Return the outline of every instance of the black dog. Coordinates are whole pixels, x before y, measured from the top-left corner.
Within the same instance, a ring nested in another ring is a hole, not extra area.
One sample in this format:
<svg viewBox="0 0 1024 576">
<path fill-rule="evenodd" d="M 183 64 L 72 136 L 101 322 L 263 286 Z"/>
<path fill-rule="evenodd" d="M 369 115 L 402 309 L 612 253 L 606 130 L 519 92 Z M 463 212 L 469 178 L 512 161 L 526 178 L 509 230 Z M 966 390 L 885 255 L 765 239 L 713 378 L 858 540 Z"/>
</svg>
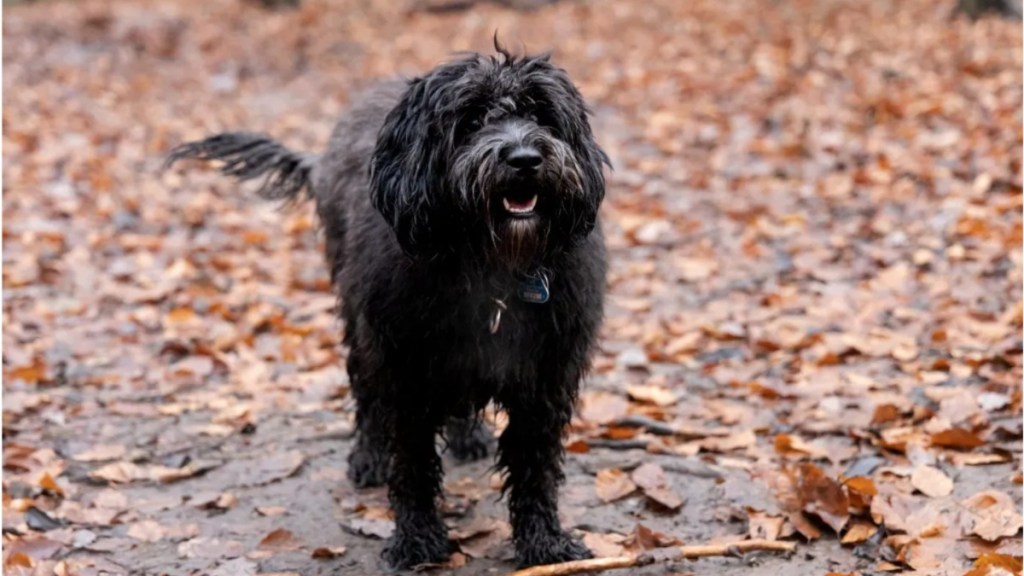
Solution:
<svg viewBox="0 0 1024 576">
<path fill-rule="evenodd" d="M 441 495 L 442 465 L 435 446 L 435 435 L 443 430 L 456 457 L 477 458 L 487 455 L 489 435 L 478 414 L 490 400 L 507 412 L 509 424 L 498 441 L 499 466 L 503 469 L 518 563 L 525 566 L 586 558 L 591 553 L 561 529 L 557 515 L 557 487 L 563 479 L 561 435 L 567 426 L 602 316 L 606 267 L 604 244 L 596 216 L 605 191 L 602 167 L 609 160 L 593 139 L 585 102 L 564 71 L 551 64 L 548 57 L 513 57 L 495 42 L 500 58 L 473 54 L 440 66 L 421 78 L 382 86 L 340 120 L 322 157 L 294 153 L 263 135 L 225 133 L 175 148 L 168 161 L 190 158 L 222 160 L 224 173 L 244 179 L 265 177 L 261 195 L 275 199 L 295 199 L 304 188 L 314 200 L 327 238 L 327 260 L 339 293 L 349 354 L 347 367 L 357 405 L 358 442 L 349 457 L 349 478 L 360 488 L 387 482 L 397 528 L 383 555 L 396 568 L 446 560 L 453 549 L 435 502 Z"/>
</svg>

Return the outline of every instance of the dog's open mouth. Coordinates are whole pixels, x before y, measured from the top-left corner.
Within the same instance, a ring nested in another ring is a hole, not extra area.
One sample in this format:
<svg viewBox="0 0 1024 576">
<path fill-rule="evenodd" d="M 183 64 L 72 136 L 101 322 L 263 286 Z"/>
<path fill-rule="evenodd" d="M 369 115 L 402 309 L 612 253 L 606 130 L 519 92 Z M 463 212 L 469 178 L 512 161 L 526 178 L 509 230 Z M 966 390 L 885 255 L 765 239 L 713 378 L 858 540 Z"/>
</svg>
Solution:
<svg viewBox="0 0 1024 576">
<path fill-rule="evenodd" d="M 538 197 L 535 193 L 530 195 L 514 195 L 516 196 L 507 195 L 502 198 L 503 206 L 508 213 L 517 217 L 524 217 L 532 215 L 536 206 Z"/>
</svg>

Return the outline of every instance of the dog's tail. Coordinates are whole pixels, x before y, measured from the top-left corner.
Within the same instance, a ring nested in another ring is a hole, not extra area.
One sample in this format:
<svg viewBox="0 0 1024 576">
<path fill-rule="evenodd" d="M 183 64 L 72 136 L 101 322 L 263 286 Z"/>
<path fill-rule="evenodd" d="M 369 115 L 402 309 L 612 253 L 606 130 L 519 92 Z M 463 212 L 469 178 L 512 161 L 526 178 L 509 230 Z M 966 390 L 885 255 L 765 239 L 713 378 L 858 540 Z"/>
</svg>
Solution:
<svg viewBox="0 0 1024 576">
<path fill-rule="evenodd" d="M 317 159 L 315 155 L 292 151 L 264 134 L 232 132 L 219 134 L 202 140 L 182 144 L 171 150 L 164 163 L 165 169 L 182 159 L 215 160 L 221 161 L 220 171 L 224 174 L 245 181 L 263 177 L 263 182 L 258 191 L 260 196 L 267 199 L 295 201 L 304 190 L 308 195 L 311 191 L 311 174 Z"/>
</svg>

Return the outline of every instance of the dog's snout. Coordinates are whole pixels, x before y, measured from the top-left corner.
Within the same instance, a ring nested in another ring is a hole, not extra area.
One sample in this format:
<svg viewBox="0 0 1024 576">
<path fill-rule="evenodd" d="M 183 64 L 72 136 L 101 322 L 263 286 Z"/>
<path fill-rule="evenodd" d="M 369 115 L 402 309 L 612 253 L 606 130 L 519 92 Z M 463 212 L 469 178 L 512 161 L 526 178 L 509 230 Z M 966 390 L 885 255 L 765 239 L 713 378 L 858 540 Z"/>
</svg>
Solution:
<svg viewBox="0 0 1024 576">
<path fill-rule="evenodd" d="M 519 146 L 512 150 L 505 159 L 506 163 L 521 172 L 530 172 L 536 170 L 544 160 L 538 150 L 529 146 Z"/>
</svg>

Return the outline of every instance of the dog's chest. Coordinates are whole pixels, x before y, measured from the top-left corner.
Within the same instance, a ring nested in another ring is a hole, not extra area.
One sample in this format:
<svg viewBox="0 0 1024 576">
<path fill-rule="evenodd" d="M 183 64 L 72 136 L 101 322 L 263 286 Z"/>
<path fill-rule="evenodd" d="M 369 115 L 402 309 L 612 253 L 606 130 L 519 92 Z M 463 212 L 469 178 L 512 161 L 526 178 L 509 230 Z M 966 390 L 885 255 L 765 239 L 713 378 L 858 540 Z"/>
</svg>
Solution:
<svg viewBox="0 0 1024 576">
<path fill-rule="evenodd" d="M 538 377 L 538 367 L 544 354 L 544 345 L 550 331 L 550 310 L 547 304 L 531 303 L 512 298 L 499 302 L 488 298 L 471 300 L 458 307 L 458 313 L 448 315 L 451 321 L 441 328 L 436 336 L 438 342 L 447 343 L 447 353 L 433 362 L 432 375 L 439 385 L 456 388 L 464 396 L 473 398 L 476 403 L 484 403 L 505 387 L 533 381 Z"/>
</svg>

